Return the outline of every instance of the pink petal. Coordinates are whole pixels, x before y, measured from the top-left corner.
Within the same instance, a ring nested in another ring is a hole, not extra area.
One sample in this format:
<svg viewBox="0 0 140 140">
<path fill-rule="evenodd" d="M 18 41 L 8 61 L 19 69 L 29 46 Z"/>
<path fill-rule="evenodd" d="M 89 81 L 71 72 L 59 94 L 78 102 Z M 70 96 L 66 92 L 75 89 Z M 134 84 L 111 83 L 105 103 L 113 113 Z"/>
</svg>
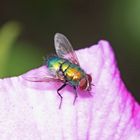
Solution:
<svg viewBox="0 0 140 140">
<path fill-rule="evenodd" d="M 62 108 L 58 109 L 60 99 L 56 91 L 62 83 L 58 82 L 31 82 L 25 78 L 32 77 L 41 77 L 45 76 L 47 70 L 47 66 L 43 66 L 37 69 L 32 70 L 25 74 L 18 77 L 9 78 L 0 80 L 0 140 L 70 140 L 136 140 L 140 140 L 140 107 L 135 100 L 131 95 L 124 85 L 120 77 L 119 71 L 117 67 L 113 52 L 108 42 L 104 41 L 100 41 L 97 45 L 92 46 L 92 47 L 80 50 L 76 52 L 80 61 L 80 65 L 86 72 L 91 74 L 93 78 L 93 83 L 95 86 L 93 87 L 91 92 L 92 96 L 88 95 L 90 93 L 78 91 L 79 95 L 75 105 L 72 104 L 74 97 L 73 91 L 71 87 L 67 87 L 62 91 L 63 101 Z"/>
</svg>

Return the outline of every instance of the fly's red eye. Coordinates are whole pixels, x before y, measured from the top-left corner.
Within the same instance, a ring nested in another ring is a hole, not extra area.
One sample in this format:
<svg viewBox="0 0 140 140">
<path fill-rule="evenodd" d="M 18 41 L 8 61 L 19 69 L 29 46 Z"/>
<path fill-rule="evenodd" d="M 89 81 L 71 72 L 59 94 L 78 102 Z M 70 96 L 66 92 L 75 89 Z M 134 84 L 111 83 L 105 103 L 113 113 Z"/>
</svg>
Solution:
<svg viewBox="0 0 140 140">
<path fill-rule="evenodd" d="M 92 78 L 91 75 L 87 74 L 88 80 L 90 84 L 92 82 Z"/>
<path fill-rule="evenodd" d="M 79 86 L 81 90 L 82 90 L 86 89 L 87 85 L 87 80 L 84 78 L 80 80 Z"/>
</svg>

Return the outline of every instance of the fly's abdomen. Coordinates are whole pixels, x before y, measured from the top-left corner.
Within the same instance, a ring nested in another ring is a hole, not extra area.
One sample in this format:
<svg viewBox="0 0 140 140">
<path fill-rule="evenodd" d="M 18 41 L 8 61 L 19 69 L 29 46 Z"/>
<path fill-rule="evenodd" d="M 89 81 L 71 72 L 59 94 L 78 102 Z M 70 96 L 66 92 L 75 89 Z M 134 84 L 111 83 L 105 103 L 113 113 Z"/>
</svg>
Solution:
<svg viewBox="0 0 140 140">
<path fill-rule="evenodd" d="M 70 65 L 69 66 L 64 73 L 68 81 L 73 85 L 78 85 L 79 81 L 83 78 L 85 74 L 81 68 L 75 65 L 72 64 Z"/>
</svg>

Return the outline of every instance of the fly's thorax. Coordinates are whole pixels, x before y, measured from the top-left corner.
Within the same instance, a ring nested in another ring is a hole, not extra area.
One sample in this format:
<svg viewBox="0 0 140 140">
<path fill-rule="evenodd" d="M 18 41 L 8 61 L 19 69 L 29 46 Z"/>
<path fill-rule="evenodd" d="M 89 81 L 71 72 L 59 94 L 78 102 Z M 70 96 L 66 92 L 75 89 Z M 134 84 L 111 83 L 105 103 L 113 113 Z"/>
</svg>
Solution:
<svg viewBox="0 0 140 140">
<path fill-rule="evenodd" d="M 54 56 L 50 57 L 47 61 L 47 67 L 51 70 L 56 72 L 59 71 L 60 67 L 65 61 L 65 60 L 60 58 L 56 56 Z"/>
</svg>

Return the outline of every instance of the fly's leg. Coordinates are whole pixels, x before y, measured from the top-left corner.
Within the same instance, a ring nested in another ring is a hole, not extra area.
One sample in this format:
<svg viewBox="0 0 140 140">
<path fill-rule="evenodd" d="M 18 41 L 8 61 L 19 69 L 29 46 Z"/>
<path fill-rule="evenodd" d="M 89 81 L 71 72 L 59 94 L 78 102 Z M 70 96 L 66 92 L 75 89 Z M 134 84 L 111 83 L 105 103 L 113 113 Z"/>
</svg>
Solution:
<svg viewBox="0 0 140 140">
<path fill-rule="evenodd" d="M 62 102 L 63 98 L 59 91 L 63 89 L 67 84 L 65 82 L 58 90 L 57 88 L 57 92 L 61 99 L 59 106 L 59 109 L 61 109 Z"/>
<path fill-rule="evenodd" d="M 75 86 L 73 86 L 75 94 L 74 100 L 73 101 L 73 105 L 74 105 L 76 100 L 78 96 L 77 91 Z"/>
</svg>

